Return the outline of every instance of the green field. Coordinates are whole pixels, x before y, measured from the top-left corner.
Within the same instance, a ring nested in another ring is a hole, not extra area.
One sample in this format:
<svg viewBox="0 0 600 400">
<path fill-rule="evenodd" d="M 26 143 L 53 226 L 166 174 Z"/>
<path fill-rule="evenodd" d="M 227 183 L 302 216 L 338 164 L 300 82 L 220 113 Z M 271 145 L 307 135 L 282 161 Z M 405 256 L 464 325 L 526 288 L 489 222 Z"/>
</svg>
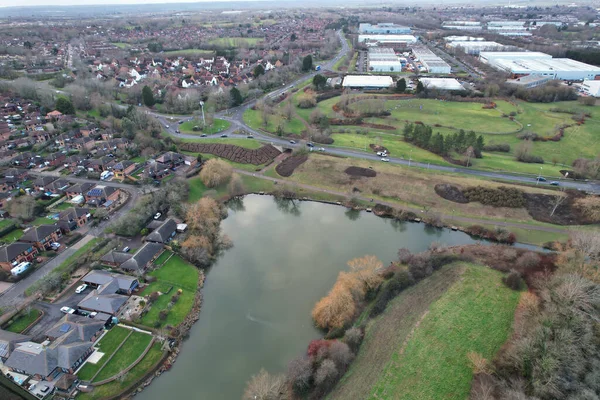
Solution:
<svg viewBox="0 0 600 400">
<path fill-rule="evenodd" d="M 119 379 L 104 385 L 95 387 L 93 391 L 89 393 L 82 393 L 75 399 L 82 400 L 98 400 L 108 398 L 115 396 L 134 385 L 138 381 L 144 377 L 160 360 L 163 354 L 160 343 L 155 343 L 143 359 L 125 375 L 123 379 Z"/>
<path fill-rule="evenodd" d="M 197 120 L 187 121 L 179 125 L 179 128 L 182 133 L 195 134 L 201 135 L 202 134 L 212 135 L 223 131 L 227 129 L 231 126 L 231 122 L 221 119 L 214 119 L 212 124 L 205 127 L 199 131 L 193 131 L 194 126 L 202 127 L 202 120 Z"/>
<path fill-rule="evenodd" d="M 229 144 L 238 146 L 250 149 L 257 149 L 263 146 L 263 143 L 254 139 L 244 138 L 236 139 L 238 138 L 199 138 L 197 139 L 179 139 L 183 142 L 202 143 L 211 144 L 209 143 L 218 144 Z"/>
<path fill-rule="evenodd" d="M 24 331 L 30 325 L 40 316 L 42 312 L 39 309 L 31 308 L 30 312 L 23 311 L 11 319 L 12 323 L 10 323 L 3 328 L 5 330 L 16 333 L 20 333 Z"/>
<path fill-rule="evenodd" d="M 52 219 L 43 217 L 38 217 L 30 223 L 33 226 L 37 226 L 44 225 L 53 224 L 57 223 L 57 220 Z"/>
<path fill-rule="evenodd" d="M 154 265 L 159 266 L 163 264 L 173 253 L 171 251 L 165 250 L 167 251 L 163 251 L 159 257 L 153 262 Z"/>
<path fill-rule="evenodd" d="M 328 399 L 367 398 L 376 399 L 468 399 L 472 375 L 472 371 L 467 352 L 477 352 L 490 361 L 510 334 L 515 309 L 521 294 L 505 287 L 500 280 L 501 274 L 486 267 L 460 264 L 454 264 L 443 268 L 413 287 L 407 289 L 389 303 L 383 314 L 367 323 L 364 340 L 356 359 Z"/>
<path fill-rule="evenodd" d="M 14 229 L 0 238 L 0 241 L 6 243 L 11 243 L 17 240 L 22 237 L 24 233 L 22 229 Z"/>
<path fill-rule="evenodd" d="M 5 228 L 9 226 L 14 224 L 15 222 L 14 220 L 10 219 L 0 219 L 0 230 Z"/>
<path fill-rule="evenodd" d="M 131 365 L 143 352 L 149 344 L 152 338 L 152 336 L 148 334 L 137 332 L 133 332 L 118 351 L 109 362 L 106 363 L 100 372 L 93 381 L 100 381 L 111 377 Z"/>
<path fill-rule="evenodd" d="M 101 359 L 95 364 L 89 363 L 84 364 L 77 374 L 80 380 L 88 381 L 92 379 L 95 374 L 102 368 L 110 357 L 131 331 L 128 329 L 116 326 L 107 332 L 97 344 L 100 352 L 104 353 Z"/>
<path fill-rule="evenodd" d="M 131 45 L 127 43 L 119 42 L 113 42 L 112 44 L 120 49 L 127 49 L 131 47 Z"/>
<path fill-rule="evenodd" d="M 501 283 L 501 273 L 484 267 L 470 265 L 465 267 L 460 281 L 455 284 L 438 300 L 429 307 L 428 313 L 412 333 L 406 344 L 396 350 L 371 393 L 371 398 L 434 399 L 468 399 L 472 377 L 472 366 L 467 357 L 468 352 L 476 352 L 488 360 L 492 359 L 510 334 L 515 311 L 521 293 L 509 289 Z"/>
<path fill-rule="evenodd" d="M 210 44 L 220 46 L 232 48 L 247 47 L 254 47 L 265 39 L 259 38 L 255 38 L 233 37 L 221 37 L 219 38 L 211 39 L 209 42 Z"/>
<path fill-rule="evenodd" d="M 160 295 L 156 302 L 152 304 L 150 310 L 141 318 L 141 323 L 147 326 L 153 327 L 166 325 L 177 326 L 183 321 L 190 311 L 194 301 L 195 293 L 198 287 L 198 281 L 199 273 L 197 268 L 185 261 L 176 254 L 169 261 L 160 268 L 151 272 L 149 275 L 156 277 L 156 281 L 151 283 L 144 291 L 144 296 L 156 291 L 165 290 L 164 287 L 172 287 L 171 291 L 167 294 Z M 171 301 L 172 296 L 176 294 L 178 289 L 182 289 L 182 293 L 179 299 L 172 307 L 164 321 L 159 321 L 159 314 L 161 310 L 167 309 L 167 306 Z"/>
<path fill-rule="evenodd" d="M 176 55 L 185 56 L 192 56 L 200 58 L 201 57 L 206 58 L 210 58 L 214 56 L 214 52 L 209 50 L 199 49 L 183 49 L 179 50 L 164 51 L 162 54 L 165 56 L 178 56 Z"/>
<path fill-rule="evenodd" d="M 290 121 L 278 113 L 272 113 L 268 118 L 268 122 L 266 126 L 263 123 L 261 110 L 254 110 L 250 108 L 244 112 L 243 119 L 246 124 L 252 128 L 258 130 L 264 130 L 268 132 L 275 133 L 280 125 L 282 126 L 285 134 L 301 135 L 306 128 L 306 126 L 302 119 L 293 116 Z"/>
</svg>

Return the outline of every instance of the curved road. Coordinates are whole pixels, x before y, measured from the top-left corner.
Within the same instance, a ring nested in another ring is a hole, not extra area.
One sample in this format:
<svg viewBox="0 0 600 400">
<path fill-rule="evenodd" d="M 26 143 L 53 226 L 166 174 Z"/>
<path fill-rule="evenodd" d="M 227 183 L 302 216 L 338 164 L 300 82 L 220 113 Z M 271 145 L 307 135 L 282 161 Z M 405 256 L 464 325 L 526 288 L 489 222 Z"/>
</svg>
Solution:
<svg viewBox="0 0 600 400">
<path fill-rule="evenodd" d="M 209 135 L 205 138 L 217 138 L 223 135 L 233 138 L 245 138 L 250 134 L 256 140 L 290 148 L 305 146 L 303 143 L 292 144 L 288 140 L 253 129 L 244 123 L 243 116 L 245 111 L 256 104 L 257 100 L 253 100 L 238 106 L 218 113 L 214 116 L 231 122 L 231 127 L 224 131 L 217 134 Z M 421 163 L 417 161 L 409 160 L 403 158 L 389 157 L 390 163 L 423 168 L 438 171 L 463 174 L 502 180 L 511 182 L 528 183 L 536 182 L 535 175 L 523 175 L 480 170 L 468 168 Z M 202 139 L 199 135 L 176 133 L 178 124 L 192 119 L 192 116 L 183 116 L 175 117 L 147 111 L 161 122 L 167 132 L 174 137 L 189 139 Z M 359 158 L 379 162 L 381 158 L 375 154 L 323 145 L 318 145 L 323 147 L 329 153 L 341 156 Z M 561 180 L 560 185 L 564 187 L 585 191 L 591 193 L 600 193 L 600 182 Z M 290 84 L 267 94 L 263 97 L 274 98 L 315 76 L 318 72 L 314 71 L 299 78 Z M 331 70 L 336 62 L 348 53 L 350 49 L 342 33 L 338 31 L 338 36 L 342 44 L 342 48 L 335 58 L 321 65 L 321 70 Z M 245 134 L 234 134 L 238 130 L 242 130 Z M 543 183 L 539 184 L 548 186 L 549 182 Z"/>
</svg>

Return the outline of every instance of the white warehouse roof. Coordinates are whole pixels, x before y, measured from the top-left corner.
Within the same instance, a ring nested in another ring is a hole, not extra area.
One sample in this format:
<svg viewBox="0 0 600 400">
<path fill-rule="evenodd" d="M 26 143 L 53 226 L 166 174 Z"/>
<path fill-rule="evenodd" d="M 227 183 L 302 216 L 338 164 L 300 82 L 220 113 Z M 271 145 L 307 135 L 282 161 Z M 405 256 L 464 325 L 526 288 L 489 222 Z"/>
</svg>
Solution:
<svg viewBox="0 0 600 400">
<path fill-rule="evenodd" d="M 419 80 L 423 83 L 424 87 L 429 89 L 452 90 L 465 90 L 463 86 L 456 79 L 450 78 L 420 78 Z"/>
<path fill-rule="evenodd" d="M 392 34 L 388 35 L 366 34 L 364 35 L 358 35 L 358 42 L 372 41 L 376 41 L 382 43 L 394 43 L 398 42 L 407 43 L 417 43 L 417 38 L 412 35 L 396 35 Z"/>
<path fill-rule="evenodd" d="M 495 67 L 518 75 L 533 74 L 552 76 L 557 79 L 568 80 L 574 80 L 595 79 L 596 76 L 600 76 L 600 67 L 598 67 L 566 58 L 556 59 L 521 59 L 513 60 L 503 59 L 493 60 L 490 64 Z"/>
<path fill-rule="evenodd" d="M 387 88 L 393 85 L 393 81 L 391 76 L 363 75 L 346 75 L 341 86 L 346 87 L 355 87 L 359 88 L 362 87 L 383 88 Z"/>
<path fill-rule="evenodd" d="M 552 56 L 544 53 L 538 52 L 480 52 L 480 59 L 485 62 L 491 62 L 492 60 L 503 59 L 510 59 L 514 60 L 519 59 L 527 59 L 531 58 L 540 59 L 540 58 L 551 59 Z"/>
</svg>

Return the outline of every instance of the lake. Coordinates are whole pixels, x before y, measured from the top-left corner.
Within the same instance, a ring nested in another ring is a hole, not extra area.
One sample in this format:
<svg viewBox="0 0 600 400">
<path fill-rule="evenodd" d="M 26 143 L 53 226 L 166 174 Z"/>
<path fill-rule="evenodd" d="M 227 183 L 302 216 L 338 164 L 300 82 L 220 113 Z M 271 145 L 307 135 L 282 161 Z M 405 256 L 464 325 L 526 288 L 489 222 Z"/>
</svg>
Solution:
<svg viewBox="0 0 600 400">
<path fill-rule="evenodd" d="M 466 234 L 445 229 L 428 228 L 424 224 L 404 223 L 377 217 L 371 213 L 350 211 L 343 207 L 320 203 L 277 200 L 269 196 L 250 195 L 232 205 L 228 218 L 222 222 L 223 232 L 232 238 L 234 246 L 223 254 L 208 272 L 203 292 L 204 298 L 199 320 L 192 328 L 189 339 L 183 343 L 180 354 L 171 370 L 158 377 L 138 398 L 142 400 L 186 399 L 240 399 L 247 381 L 262 368 L 272 373 L 284 372 L 288 362 L 305 351 L 310 340 L 323 335 L 313 327 L 310 313 L 315 303 L 329 291 L 340 271 L 347 270 L 347 260 L 368 254 L 376 255 L 385 265 L 394 260 L 398 249 L 404 246 L 414 252 L 426 250 L 432 241 L 454 246 L 476 242 Z"/>
</svg>

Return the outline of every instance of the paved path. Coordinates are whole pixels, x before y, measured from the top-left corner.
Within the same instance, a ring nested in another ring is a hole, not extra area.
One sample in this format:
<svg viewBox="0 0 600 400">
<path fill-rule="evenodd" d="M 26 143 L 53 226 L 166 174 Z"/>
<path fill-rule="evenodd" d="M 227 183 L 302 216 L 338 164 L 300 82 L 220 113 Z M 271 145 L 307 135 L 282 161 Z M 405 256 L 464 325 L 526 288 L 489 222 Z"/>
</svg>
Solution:
<svg viewBox="0 0 600 400">
<path fill-rule="evenodd" d="M 25 299 L 24 293 L 27 288 L 37 281 L 43 278 L 60 265 L 69 257 L 74 254 L 77 250 L 94 238 L 94 236 L 88 234 L 72 246 L 68 248 L 46 263 L 24 279 L 16 283 L 7 291 L 0 296 L 0 307 L 15 305 Z"/>
<path fill-rule="evenodd" d="M 442 219 L 449 219 L 455 221 L 465 222 L 471 224 L 492 224 L 497 226 L 519 228 L 529 230 L 533 230 L 556 233 L 569 233 L 568 229 L 557 227 L 541 226 L 508 222 L 480 219 L 467 217 L 439 214 Z M 236 169 L 236 173 L 257 177 L 284 185 L 297 187 L 316 192 L 326 193 L 346 198 L 350 197 L 347 193 L 325 189 L 316 186 L 294 182 L 287 180 L 269 177 L 256 172 L 255 173 L 242 170 Z M 396 203 L 378 200 L 372 204 L 381 204 L 395 208 L 400 208 L 407 211 L 411 211 L 418 215 L 424 212 L 423 209 L 406 206 L 401 206 Z M 370 202 L 371 197 L 358 196 L 351 196 L 360 200 Z"/>
</svg>

